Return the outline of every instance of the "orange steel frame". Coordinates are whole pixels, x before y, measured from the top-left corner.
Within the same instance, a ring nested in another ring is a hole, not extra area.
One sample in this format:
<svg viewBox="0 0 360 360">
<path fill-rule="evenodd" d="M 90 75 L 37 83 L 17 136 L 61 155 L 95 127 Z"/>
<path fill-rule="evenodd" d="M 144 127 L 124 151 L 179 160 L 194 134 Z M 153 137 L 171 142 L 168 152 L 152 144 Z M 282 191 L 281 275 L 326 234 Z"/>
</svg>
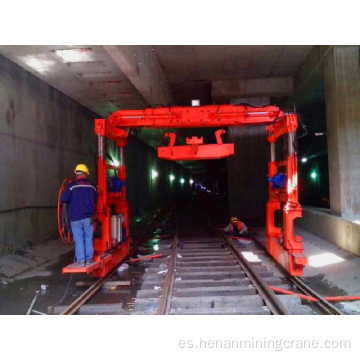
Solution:
<svg viewBox="0 0 360 360">
<path fill-rule="evenodd" d="M 295 219 L 302 216 L 302 210 L 298 200 L 298 181 L 297 160 L 294 143 L 297 126 L 297 116 L 294 114 L 287 114 L 274 123 L 267 127 L 267 140 L 270 144 L 270 160 L 268 164 L 268 174 L 271 179 L 278 172 L 278 168 L 283 168 L 282 172 L 286 173 L 286 188 L 276 190 L 271 188 L 271 184 L 269 184 L 269 198 L 266 207 L 266 226 L 267 248 L 268 252 L 293 276 L 301 276 L 307 263 L 307 259 L 303 254 L 302 237 L 294 235 L 293 224 Z M 282 135 L 286 137 L 287 153 L 286 159 L 280 161 L 276 161 L 275 150 L 275 142 Z M 274 223 L 274 213 L 278 210 L 282 210 L 283 228 L 276 227 Z"/>
<path fill-rule="evenodd" d="M 98 138 L 97 174 L 98 178 L 97 189 L 98 195 L 95 218 L 101 225 L 101 236 L 94 240 L 94 246 L 95 254 L 93 259 L 96 264 L 92 273 L 95 277 L 103 277 L 124 259 L 129 254 L 129 226 L 128 205 L 126 199 L 126 186 L 118 193 L 107 193 L 107 170 L 112 169 L 118 170 L 118 179 L 126 182 L 126 174 L 123 151 L 130 128 L 146 127 L 151 128 L 180 128 L 221 127 L 268 124 L 267 131 L 267 140 L 270 144 L 273 154 L 277 138 L 282 135 L 288 135 L 288 139 L 294 139 L 297 125 L 297 116 L 293 114 L 285 114 L 276 106 L 257 107 L 225 105 L 211 105 L 195 107 L 182 107 L 148 108 L 144 110 L 123 110 L 112 113 L 107 120 L 103 119 L 95 119 L 95 133 Z M 297 162 L 295 152 L 290 145 L 291 150 L 284 161 L 277 162 L 273 155 L 269 163 L 269 177 L 275 175 L 279 167 L 284 166 L 287 179 L 287 189 L 279 191 L 271 189 L 269 184 L 269 198 L 266 208 L 266 226 L 267 248 L 272 257 L 282 265 L 292 275 L 301 275 L 307 260 L 303 255 L 303 251 L 301 238 L 293 235 L 293 225 L 294 219 L 301 216 L 301 208 L 298 202 L 297 179 Z M 186 140 L 186 145 L 175 146 L 175 134 L 170 133 L 166 134 L 170 139 L 168 147 L 162 147 L 158 149 L 159 157 L 174 160 L 188 160 L 211 159 L 233 155 L 233 144 L 223 144 L 221 138 L 224 131 L 219 129 L 215 134 L 216 143 L 203 145 L 202 138 L 193 137 Z M 123 214 L 126 234 L 126 240 L 120 244 L 115 244 L 111 238 L 111 204 L 116 214 Z M 118 148 L 120 161 L 120 167 L 115 167 L 106 163 L 105 156 L 105 138 L 114 141 Z M 283 230 L 274 225 L 274 212 L 282 208 L 283 214 Z"/>
</svg>

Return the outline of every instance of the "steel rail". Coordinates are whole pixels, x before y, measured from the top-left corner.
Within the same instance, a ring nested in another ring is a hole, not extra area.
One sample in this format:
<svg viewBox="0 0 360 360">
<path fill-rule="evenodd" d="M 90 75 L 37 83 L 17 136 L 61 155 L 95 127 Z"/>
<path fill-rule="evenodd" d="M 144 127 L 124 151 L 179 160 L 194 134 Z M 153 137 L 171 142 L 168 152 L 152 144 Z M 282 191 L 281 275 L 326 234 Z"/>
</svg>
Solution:
<svg viewBox="0 0 360 360">
<path fill-rule="evenodd" d="M 176 225 L 174 238 L 172 244 L 172 250 L 170 255 L 170 259 L 166 276 L 164 283 L 162 294 L 160 298 L 158 309 L 156 315 L 167 315 L 170 303 L 169 301 L 172 291 L 174 281 L 176 261 L 177 257 L 178 245 L 179 221 L 180 214 L 181 208 L 180 208 L 176 217 Z"/>
<path fill-rule="evenodd" d="M 289 279 L 292 283 L 298 287 L 300 291 L 309 296 L 316 298 L 318 302 L 314 304 L 320 307 L 326 312 L 333 315 L 346 315 L 341 310 L 337 308 L 323 297 L 316 292 L 307 285 L 298 277 L 290 277 Z"/>
<path fill-rule="evenodd" d="M 270 310 L 273 315 L 291 315 L 290 311 L 283 304 L 276 295 L 269 287 L 262 277 L 258 272 L 245 258 L 235 247 L 229 239 L 221 232 L 217 228 L 213 226 L 210 220 L 203 211 L 203 216 L 207 219 L 209 223 L 209 227 L 213 228 L 215 233 L 221 238 L 222 238 L 227 245 L 230 251 L 238 262 L 241 267 L 266 304 Z"/>
<path fill-rule="evenodd" d="M 235 247 L 227 237 L 215 227 L 213 225 L 207 215 L 202 211 L 203 216 L 207 219 L 209 225 L 220 238 L 223 239 L 228 248 L 239 264 L 244 271 L 246 275 L 249 279 L 260 295 L 263 300 L 270 310 L 273 315 L 291 315 L 290 311 L 283 304 L 276 295 L 269 287 L 262 277 L 258 272 L 245 258 Z"/>
<path fill-rule="evenodd" d="M 170 302 L 169 301 L 171 295 L 174 279 L 177 254 L 178 237 L 177 234 L 174 237 L 172 250 L 171 252 L 170 259 L 166 276 L 164 283 L 162 294 L 160 298 L 158 309 L 156 315 L 167 315 L 169 307 Z"/>
<path fill-rule="evenodd" d="M 62 312 L 61 311 L 60 315 L 71 315 L 75 314 L 77 310 L 93 296 L 102 286 L 108 279 L 108 278 L 114 274 L 117 269 L 117 267 L 105 277 L 100 279 L 94 283 L 91 287 L 84 292 Z"/>
<path fill-rule="evenodd" d="M 136 243 L 129 253 L 127 257 L 123 259 L 123 261 L 103 278 L 99 279 L 93 284 L 92 284 L 90 288 L 85 291 L 73 302 L 62 312 L 61 311 L 60 315 L 72 315 L 76 313 L 80 308 L 83 305 L 90 299 L 117 270 L 119 266 L 129 258 L 136 250 L 139 245 L 146 237 L 150 230 L 154 227 L 155 223 L 159 220 L 160 216 L 164 213 L 165 206 L 155 217 L 151 222 L 144 233 Z"/>
<path fill-rule="evenodd" d="M 235 247 L 226 236 L 217 230 L 217 233 L 222 237 L 239 264 L 243 269 L 245 273 L 260 295 L 270 310 L 273 315 L 291 315 L 291 313 L 284 305 L 279 299 L 274 292 L 270 289 L 268 285 L 257 271 L 245 258 Z"/>
<path fill-rule="evenodd" d="M 325 313 L 335 315 L 346 315 L 341 310 L 337 308 L 332 304 L 312 289 L 299 277 L 289 276 L 288 272 L 279 264 L 277 262 L 276 264 L 279 270 L 285 275 L 288 280 L 298 287 L 301 292 L 306 295 L 316 298 L 319 301 L 313 305 L 320 307 Z M 250 234 L 251 238 L 255 241 L 253 242 L 264 251 L 266 255 L 269 255 L 267 251 L 265 246 L 257 240 L 254 236 Z"/>
</svg>

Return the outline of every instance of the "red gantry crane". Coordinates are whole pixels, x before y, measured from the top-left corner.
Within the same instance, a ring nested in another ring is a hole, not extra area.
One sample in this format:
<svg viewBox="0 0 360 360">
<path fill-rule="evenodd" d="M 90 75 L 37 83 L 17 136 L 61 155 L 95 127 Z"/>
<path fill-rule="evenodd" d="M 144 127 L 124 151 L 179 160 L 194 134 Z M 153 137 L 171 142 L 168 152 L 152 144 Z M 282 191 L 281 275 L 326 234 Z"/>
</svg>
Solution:
<svg viewBox="0 0 360 360">
<path fill-rule="evenodd" d="M 124 152 L 127 137 L 131 128 L 189 128 L 246 126 L 267 124 L 266 138 L 270 146 L 270 159 L 268 163 L 269 187 L 269 196 L 266 208 L 266 226 L 267 248 L 269 254 L 287 270 L 290 275 L 301 276 L 308 259 L 303 255 L 302 238 L 294 235 L 293 224 L 295 219 L 301 216 L 301 207 L 298 202 L 297 160 L 294 145 L 297 123 L 297 114 L 286 114 L 276 106 L 254 107 L 243 105 L 208 105 L 210 106 L 149 108 L 142 110 L 123 110 L 112 113 L 108 119 L 95 119 L 95 133 L 98 139 L 97 174 L 97 199 L 95 219 L 100 225 L 101 235 L 94 239 L 94 256 L 92 265 L 78 268 L 70 267 L 63 268 L 63 273 L 82 272 L 91 273 L 96 277 L 103 277 L 118 265 L 129 254 L 129 214 L 126 196 L 126 176 Z M 158 148 L 158 158 L 170 160 L 198 160 L 223 158 L 234 154 L 234 145 L 230 143 L 223 143 L 221 136 L 226 131 L 218 129 L 215 133 L 216 144 L 203 144 L 203 138 L 194 136 L 186 139 L 186 145 L 179 146 L 175 145 L 176 136 L 173 132 L 164 135 L 169 138 L 168 146 Z M 119 167 L 106 163 L 105 140 L 113 141 L 117 145 Z M 276 161 L 275 152 L 275 143 L 282 134 L 285 138 L 287 151 L 286 157 L 280 161 Z M 282 227 L 276 227 L 274 221 L 274 212 L 282 209 Z M 117 179 L 109 179 L 108 170 L 117 170 Z"/>
</svg>

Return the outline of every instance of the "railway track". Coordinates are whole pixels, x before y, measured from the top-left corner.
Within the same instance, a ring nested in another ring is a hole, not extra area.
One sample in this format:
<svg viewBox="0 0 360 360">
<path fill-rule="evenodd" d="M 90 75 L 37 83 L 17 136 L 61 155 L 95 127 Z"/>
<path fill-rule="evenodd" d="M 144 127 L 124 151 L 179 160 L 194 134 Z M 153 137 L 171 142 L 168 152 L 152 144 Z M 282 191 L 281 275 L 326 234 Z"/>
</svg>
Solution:
<svg viewBox="0 0 360 360">
<path fill-rule="evenodd" d="M 48 306 L 48 314 L 67 315 L 83 314 L 112 315 L 124 315 L 124 312 L 122 308 L 122 303 L 115 303 L 93 304 L 90 305 L 87 303 L 107 285 L 111 287 L 111 284 L 118 284 L 122 281 L 110 281 L 116 274 L 119 266 L 104 277 L 92 282 L 86 290 L 71 303 L 67 305 Z M 139 246 L 152 232 L 155 229 L 160 225 L 166 222 L 172 211 L 172 206 L 168 205 L 159 212 L 150 223 L 146 230 L 136 243 L 132 246 L 129 255 L 123 262 L 125 262 L 135 253 Z M 107 292 L 105 291 L 105 297 Z"/>
<path fill-rule="evenodd" d="M 285 269 L 284 269 L 278 264 L 273 263 L 275 267 L 276 266 L 282 274 L 283 277 L 287 279 L 287 282 L 293 290 L 297 291 L 302 294 L 310 298 L 318 299 L 316 300 L 318 301 L 313 303 L 313 307 L 317 309 L 317 312 L 321 314 L 336 315 L 346 315 L 341 310 L 336 307 L 315 291 L 308 286 L 300 277 L 289 276 Z M 268 257 L 269 257 L 266 251 L 266 247 L 260 242 L 258 240 L 255 236 L 250 235 L 254 242 L 254 246 L 257 251 L 262 253 Z"/>
<path fill-rule="evenodd" d="M 107 314 L 196 315 L 194 314 L 215 315 L 250 315 L 343 314 L 339 310 L 313 291 L 299 278 L 289 277 L 268 255 L 263 247 L 255 241 L 246 245 L 228 239 L 215 229 L 197 202 L 189 200 L 176 208 L 166 212 L 156 218 L 151 227 L 152 231 L 145 236 L 148 241 L 144 241 L 131 253 L 139 252 L 145 254 L 157 252 L 163 257 L 142 262 L 147 266 L 128 310 L 123 310 L 122 304 L 115 308 L 116 304 L 92 305 L 95 310 L 87 303 L 104 285 L 116 273 L 116 269 L 105 278 L 95 282 L 71 304 L 62 309 L 61 314 L 79 314 L 85 306 L 90 306 L 90 313 Z M 294 295 L 276 295 L 269 287 L 274 287 L 301 293 L 318 299 L 317 304 L 311 304 Z M 155 233 L 153 237 L 148 236 Z"/>
<path fill-rule="evenodd" d="M 261 261 L 252 250 L 253 245 L 232 244 L 211 227 L 209 220 L 193 202 L 186 202 L 179 211 L 174 237 L 168 240 L 162 240 L 158 251 L 166 255 L 166 258 L 154 259 L 144 276 L 141 289 L 137 291 L 137 296 L 134 303 L 134 314 L 167 314 L 171 315 L 192 314 L 256 314 L 260 315 L 281 314 L 312 314 L 313 310 L 309 307 L 301 304 L 300 299 L 294 296 L 283 295 L 277 296 L 269 289 L 270 285 L 286 288 L 290 286 L 284 277 L 278 276 Z"/>
</svg>

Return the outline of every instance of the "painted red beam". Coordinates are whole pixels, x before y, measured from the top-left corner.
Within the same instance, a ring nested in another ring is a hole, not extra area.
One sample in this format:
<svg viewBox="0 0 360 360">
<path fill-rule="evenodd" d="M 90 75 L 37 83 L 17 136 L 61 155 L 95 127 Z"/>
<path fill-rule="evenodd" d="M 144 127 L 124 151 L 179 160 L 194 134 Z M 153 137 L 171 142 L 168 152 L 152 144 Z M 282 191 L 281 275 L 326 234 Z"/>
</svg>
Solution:
<svg viewBox="0 0 360 360">
<path fill-rule="evenodd" d="M 180 128 L 203 127 L 213 127 L 232 126 L 266 124 L 272 123 L 276 118 L 285 115 L 277 106 L 253 107 L 242 105 L 207 105 L 209 106 L 189 107 L 176 107 L 154 108 L 148 108 L 144 110 L 122 110 L 112 113 L 107 120 L 107 125 L 116 128 L 130 128 L 141 127 L 158 128 L 163 127 Z"/>
<path fill-rule="evenodd" d="M 129 260 L 130 263 L 141 262 L 139 261 L 150 260 L 156 258 L 160 258 L 164 256 L 163 254 L 155 254 L 151 255 L 145 256 L 142 257 Z"/>
<path fill-rule="evenodd" d="M 270 142 L 275 142 L 278 137 L 287 133 L 294 132 L 296 131 L 297 127 L 297 115 L 295 114 L 288 114 L 287 116 L 272 124 L 267 127 L 267 134 L 268 132 L 267 140 Z"/>
<path fill-rule="evenodd" d="M 225 158 L 234 154 L 234 144 L 228 143 L 230 144 L 218 144 L 196 145 L 188 145 L 168 147 L 158 147 L 158 157 L 162 159 L 178 161 L 183 160 L 204 160 Z"/>
</svg>

